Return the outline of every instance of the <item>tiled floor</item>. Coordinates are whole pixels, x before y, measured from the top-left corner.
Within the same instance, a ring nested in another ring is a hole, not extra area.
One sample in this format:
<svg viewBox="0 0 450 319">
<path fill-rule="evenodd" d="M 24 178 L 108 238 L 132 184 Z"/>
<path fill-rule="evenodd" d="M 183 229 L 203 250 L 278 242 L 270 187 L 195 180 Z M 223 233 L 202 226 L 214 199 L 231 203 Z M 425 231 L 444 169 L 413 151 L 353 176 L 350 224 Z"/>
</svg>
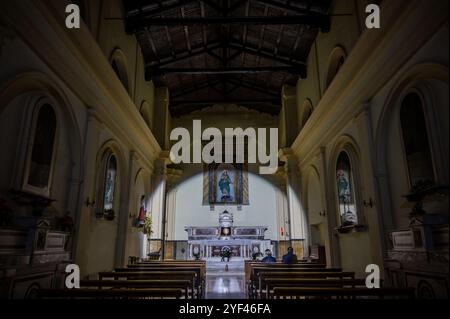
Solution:
<svg viewBox="0 0 450 319">
<path fill-rule="evenodd" d="M 206 286 L 205 295 L 206 299 L 246 299 L 245 275 L 243 268 L 243 264 L 234 262 L 228 264 L 228 269 L 225 271 L 225 263 L 218 261 L 213 263 L 209 262 L 207 263 Z"/>
</svg>

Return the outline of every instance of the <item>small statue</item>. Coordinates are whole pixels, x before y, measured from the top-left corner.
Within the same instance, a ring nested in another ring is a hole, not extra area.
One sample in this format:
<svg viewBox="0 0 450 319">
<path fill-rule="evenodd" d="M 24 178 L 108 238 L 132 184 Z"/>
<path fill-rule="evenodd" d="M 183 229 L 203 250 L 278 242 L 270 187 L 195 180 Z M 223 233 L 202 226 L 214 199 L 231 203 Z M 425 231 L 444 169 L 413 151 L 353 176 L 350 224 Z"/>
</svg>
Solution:
<svg viewBox="0 0 450 319">
<path fill-rule="evenodd" d="M 63 231 L 68 232 L 72 232 L 74 225 L 74 223 L 69 211 L 67 211 L 64 216 L 60 219 L 60 224 Z"/>
</svg>

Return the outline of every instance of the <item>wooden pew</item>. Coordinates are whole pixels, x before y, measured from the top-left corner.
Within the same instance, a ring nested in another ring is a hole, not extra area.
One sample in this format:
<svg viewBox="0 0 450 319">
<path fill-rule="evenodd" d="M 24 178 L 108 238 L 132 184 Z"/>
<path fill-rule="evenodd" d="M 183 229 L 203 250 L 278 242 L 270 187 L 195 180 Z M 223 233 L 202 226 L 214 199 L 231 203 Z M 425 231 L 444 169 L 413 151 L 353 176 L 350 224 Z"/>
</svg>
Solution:
<svg viewBox="0 0 450 319">
<path fill-rule="evenodd" d="M 303 269 L 306 268 L 317 269 L 321 269 L 326 268 L 326 264 L 301 263 L 294 264 L 274 263 L 257 263 L 253 262 L 251 263 L 247 263 L 246 266 L 245 272 L 247 281 L 250 280 L 252 275 L 254 271 L 253 270 L 258 268 L 273 268 L 282 270 L 283 269 L 294 269 L 299 268 Z"/>
<path fill-rule="evenodd" d="M 415 297 L 414 290 L 413 288 L 376 288 L 372 289 L 364 288 L 329 288 L 317 287 L 313 288 L 309 287 L 275 287 L 273 293 L 273 299 L 286 299 L 309 298 L 311 297 L 328 299 L 332 298 L 347 299 L 352 299 L 374 297 L 381 299 L 387 297 L 398 298 L 402 297 L 411 299 Z"/>
<path fill-rule="evenodd" d="M 134 266 L 126 268 L 115 268 L 115 272 L 132 272 L 165 271 L 171 272 L 188 271 L 194 271 L 197 275 L 196 279 L 197 281 L 197 286 L 201 287 L 205 286 L 204 285 L 206 274 L 206 268 L 195 266 L 186 266 L 156 266 L 136 267 Z"/>
<path fill-rule="evenodd" d="M 200 298 L 203 294 L 204 291 L 203 282 L 199 281 L 197 277 L 197 272 L 193 271 L 170 271 L 144 271 L 102 272 L 99 273 L 99 280 L 110 279 L 117 280 L 121 279 L 130 280 L 190 280 L 191 289 L 196 292 L 197 298 Z"/>
<path fill-rule="evenodd" d="M 325 264 L 314 263 L 308 262 L 301 262 L 290 264 L 285 264 L 281 262 L 269 263 L 258 262 L 252 261 L 245 261 L 244 270 L 245 268 L 245 273 L 247 274 L 251 273 L 251 268 L 256 266 L 265 267 L 263 266 L 270 267 L 290 267 L 295 266 L 309 268 L 325 268 L 328 266 Z"/>
<path fill-rule="evenodd" d="M 124 271 L 124 269 L 131 271 L 137 270 L 144 271 L 150 270 L 161 271 L 169 270 L 173 269 L 177 270 L 178 269 L 197 271 L 198 271 L 198 275 L 203 278 L 206 274 L 206 265 L 199 265 L 177 264 L 175 265 L 171 264 L 161 264 L 153 265 L 149 264 L 143 265 L 137 264 L 139 265 L 130 265 L 126 268 L 116 268 L 116 271 Z"/>
<path fill-rule="evenodd" d="M 257 286 L 255 285 L 255 281 L 252 281 L 249 292 L 253 298 L 255 298 L 263 296 L 262 292 L 266 288 L 265 283 L 265 279 L 268 278 L 324 278 L 351 279 L 355 279 L 355 272 L 330 271 L 332 272 L 326 271 L 329 269 L 323 269 L 322 271 L 308 272 L 272 272 L 259 272 L 258 277 Z"/>
<path fill-rule="evenodd" d="M 41 289 L 37 291 L 37 297 L 40 299 L 131 299 L 154 298 L 162 299 L 165 298 L 173 298 L 180 299 L 183 295 L 183 289 L 167 288 L 134 289 L 79 289 Z"/>
<path fill-rule="evenodd" d="M 154 280 L 80 280 L 80 288 L 96 288 L 100 289 L 105 288 L 111 288 L 118 289 L 116 288 L 137 289 L 164 288 L 181 289 L 183 290 L 185 299 L 194 298 L 194 292 L 191 287 L 191 280 L 162 280 L 156 279 Z"/>
<path fill-rule="evenodd" d="M 259 266 L 255 266 L 251 268 L 251 273 L 249 279 L 247 283 L 251 286 L 259 287 L 258 280 L 259 282 L 259 273 L 262 272 L 267 272 L 267 273 L 271 272 L 275 273 L 282 272 L 290 273 L 295 272 L 299 272 L 303 273 L 308 272 L 324 272 L 322 271 L 331 272 L 342 272 L 342 268 L 306 268 L 302 266 L 292 265 L 283 265 L 287 267 L 282 267 L 278 266 L 278 267 Z"/>
<path fill-rule="evenodd" d="M 272 293 L 273 289 L 277 287 L 302 287 L 300 288 L 309 287 L 317 287 L 342 288 L 347 287 L 351 288 L 360 287 L 365 287 L 366 281 L 365 279 L 357 279 L 323 278 L 273 278 L 269 277 L 264 279 L 266 290 L 265 298 L 269 299 L 273 298 Z"/>
</svg>

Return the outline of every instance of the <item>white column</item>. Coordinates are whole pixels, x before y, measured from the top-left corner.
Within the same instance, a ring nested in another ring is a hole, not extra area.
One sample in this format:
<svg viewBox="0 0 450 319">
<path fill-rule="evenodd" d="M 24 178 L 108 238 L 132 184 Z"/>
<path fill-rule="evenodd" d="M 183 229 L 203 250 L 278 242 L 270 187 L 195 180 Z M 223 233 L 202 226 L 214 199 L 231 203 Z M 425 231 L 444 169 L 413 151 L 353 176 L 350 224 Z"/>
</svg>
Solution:
<svg viewBox="0 0 450 319">
<path fill-rule="evenodd" d="M 309 244 L 308 236 L 309 236 L 307 215 L 301 201 L 300 182 L 300 178 L 298 168 L 298 162 L 296 157 L 293 153 L 291 149 L 283 149 L 281 152 L 281 157 L 286 161 L 287 185 L 287 195 L 289 212 L 290 226 L 289 228 L 290 232 L 290 240 L 303 240 L 303 257 L 307 257 Z"/>
<path fill-rule="evenodd" d="M 152 239 L 159 239 L 163 240 L 162 227 L 163 217 L 165 206 L 165 200 L 166 178 L 165 174 L 166 172 L 164 159 L 159 159 L 155 161 L 155 167 L 153 179 L 153 191 L 151 203 L 151 213 L 153 224 L 153 232 L 151 236 Z"/>
</svg>

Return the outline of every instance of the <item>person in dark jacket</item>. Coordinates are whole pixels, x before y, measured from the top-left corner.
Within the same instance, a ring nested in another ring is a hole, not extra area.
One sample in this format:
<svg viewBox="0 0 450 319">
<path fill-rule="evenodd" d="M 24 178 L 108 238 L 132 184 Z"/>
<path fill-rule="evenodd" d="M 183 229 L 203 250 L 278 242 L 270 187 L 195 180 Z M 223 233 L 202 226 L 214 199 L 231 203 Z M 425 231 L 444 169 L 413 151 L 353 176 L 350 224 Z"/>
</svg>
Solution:
<svg viewBox="0 0 450 319">
<path fill-rule="evenodd" d="M 288 247 L 288 252 L 282 258 L 282 262 L 285 264 L 293 264 L 298 262 L 298 258 L 297 257 L 294 253 L 294 251 L 292 247 Z"/>
<path fill-rule="evenodd" d="M 272 256 L 272 251 L 271 253 L 270 249 L 266 249 L 265 252 L 266 255 L 262 260 L 263 263 L 274 263 L 276 262 L 276 258 Z"/>
</svg>

